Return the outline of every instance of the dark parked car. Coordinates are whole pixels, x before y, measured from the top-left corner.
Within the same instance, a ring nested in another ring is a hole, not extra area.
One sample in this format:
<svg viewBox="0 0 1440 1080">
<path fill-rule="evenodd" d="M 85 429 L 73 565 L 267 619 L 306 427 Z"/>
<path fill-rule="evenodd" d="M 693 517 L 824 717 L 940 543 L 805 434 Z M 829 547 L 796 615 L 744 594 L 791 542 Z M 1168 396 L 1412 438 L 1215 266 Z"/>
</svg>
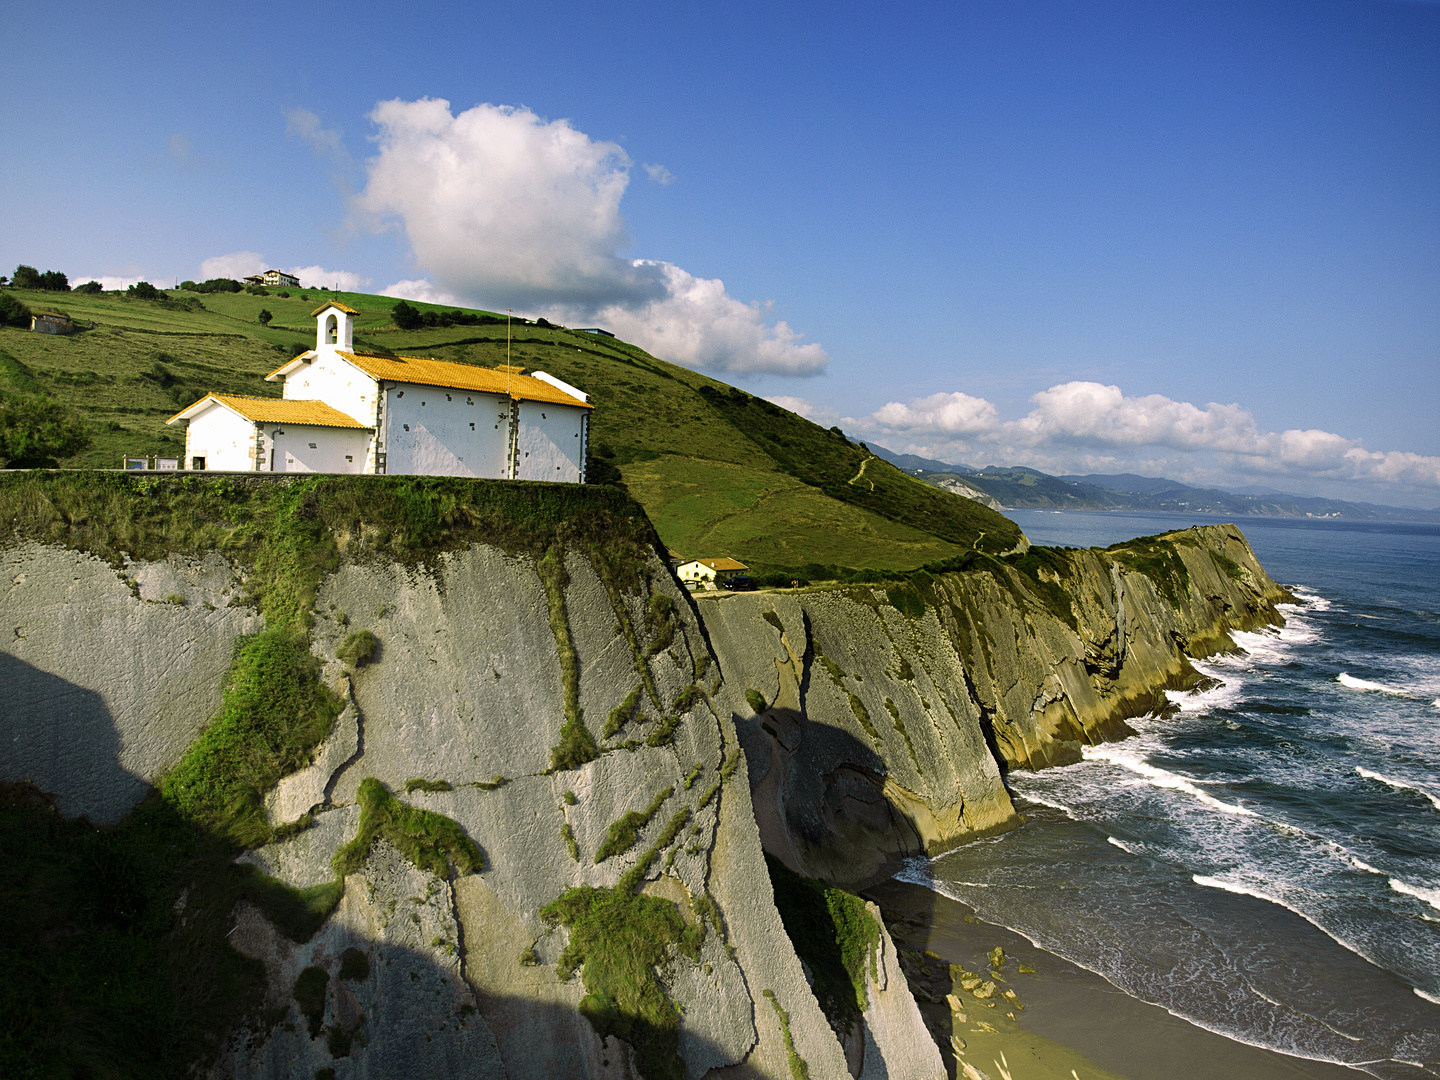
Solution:
<svg viewBox="0 0 1440 1080">
<path fill-rule="evenodd" d="M 757 590 L 757 584 L 753 578 L 745 575 L 737 575 L 721 581 L 722 588 L 733 591 L 753 591 Z"/>
</svg>

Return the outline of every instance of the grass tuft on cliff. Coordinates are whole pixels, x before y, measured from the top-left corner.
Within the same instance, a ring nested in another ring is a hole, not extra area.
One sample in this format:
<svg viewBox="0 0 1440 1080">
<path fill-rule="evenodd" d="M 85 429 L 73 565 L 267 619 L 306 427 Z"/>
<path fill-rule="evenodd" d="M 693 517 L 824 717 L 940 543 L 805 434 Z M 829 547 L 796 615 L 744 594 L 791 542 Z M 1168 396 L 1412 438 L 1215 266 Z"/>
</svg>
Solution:
<svg viewBox="0 0 1440 1080">
<path fill-rule="evenodd" d="M 657 976 L 673 962 L 671 949 L 695 961 L 703 936 L 703 928 L 687 924 L 674 902 L 633 892 L 623 884 L 611 890 L 586 886 L 571 889 L 539 911 L 548 923 L 564 925 L 570 932 L 569 943 L 558 961 L 558 972 L 567 979 L 580 969 L 586 992 L 578 1007 L 601 1037 L 621 1037 L 634 1049 L 638 1071 L 649 1080 L 683 1080 L 687 1072 L 679 1053 L 679 1015 Z"/>
<path fill-rule="evenodd" d="M 337 850 L 332 863 L 337 875 L 343 877 L 360 869 L 377 838 L 385 839 L 416 867 L 443 878 L 480 872 L 484 867 L 484 856 L 478 845 L 468 837 L 458 823 L 442 815 L 402 804 L 375 777 L 367 777 L 360 786 L 356 797 L 362 811 L 357 837 Z"/>
<path fill-rule="evenodd" d="M 275 836 L 264 811 L 264 796 L 283 776 L 307 764 L 313 749 L 328 732 L 343 703 L 318 681 L 319 661 L 310 652 L 307 639 L 291 631 L 275 629 L 241 639 L 229 672 L 219 712 L 177 766 L 159 782 L 162 796 L 194 824 L 243 848 L 266 843 Z"/>
<path fill-rule="evenodd" d="M 766 858 L 777 909 L 797 954 L 809 967 L 813 977 L 813 991 L 828 1019 L 841 1030 L 851 1031 L 866 1007 L 866 977 L 877 977 L 876 959 L 880 942 L 879 928 L 860 897 L 793 872 L 767 851 Z"/>
</svg>

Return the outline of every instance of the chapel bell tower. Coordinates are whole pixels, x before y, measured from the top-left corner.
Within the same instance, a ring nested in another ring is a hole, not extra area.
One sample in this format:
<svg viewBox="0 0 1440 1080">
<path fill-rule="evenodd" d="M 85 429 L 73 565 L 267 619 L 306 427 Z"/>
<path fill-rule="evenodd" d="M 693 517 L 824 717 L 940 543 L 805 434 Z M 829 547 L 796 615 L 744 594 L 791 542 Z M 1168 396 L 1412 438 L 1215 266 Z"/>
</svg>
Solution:
<svg viewBox="0 0 1440 1080">
<path fill-rule="evenodd" d="M 329 349 L 349 351 L 353 350 L 353 325 L 355 310 L 341 304 L 332 302 L 323 306 L 314 313 L 317 319 L 317 339 L 316 350 Z"/>
</svg>

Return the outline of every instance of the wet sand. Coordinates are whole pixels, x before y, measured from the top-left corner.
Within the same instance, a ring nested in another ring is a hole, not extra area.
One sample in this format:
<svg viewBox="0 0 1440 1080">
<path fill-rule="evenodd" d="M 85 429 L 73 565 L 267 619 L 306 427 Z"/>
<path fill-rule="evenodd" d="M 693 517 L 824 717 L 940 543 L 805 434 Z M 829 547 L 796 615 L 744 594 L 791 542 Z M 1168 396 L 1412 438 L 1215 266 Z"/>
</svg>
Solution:
<svg viewBox="0 0 1440 1080">
<path fill-rule="evenodd" d="M 1131 997 L 1101 977 L 1031 945 L 1020 935 L 977 919 L 969 907 L 917 885 L 890 880 L 863 893 L 882 907 L 899 949 L 932 954 L 931 970 L 953 963 L 989 979 L 989 950 L 1001 946 L 1006 958 L 996 996 L 986 1002 L 956 988 L 966 1021 L 955 1023 L 944 995 L 951 990 L 946 977 L 929 982 L 928 993 L 939 1001 L 926 1001 L 926 983 L 911 980 L 922 1012 L 934 1032 L 952 1076 L 966 1077 L 965 1064 L 995 1080 L 1361 1080 L 1370 1074 L 1336 1064 L 1306 1060 L 1247 1045 L 1194 1026 L 1158 1007 Z M 951 1050 L 951 1034 L 965 1041 L 959 1057 Z M 1013 989 L 1023 1009 L 999 994 Z"/>
</svg>

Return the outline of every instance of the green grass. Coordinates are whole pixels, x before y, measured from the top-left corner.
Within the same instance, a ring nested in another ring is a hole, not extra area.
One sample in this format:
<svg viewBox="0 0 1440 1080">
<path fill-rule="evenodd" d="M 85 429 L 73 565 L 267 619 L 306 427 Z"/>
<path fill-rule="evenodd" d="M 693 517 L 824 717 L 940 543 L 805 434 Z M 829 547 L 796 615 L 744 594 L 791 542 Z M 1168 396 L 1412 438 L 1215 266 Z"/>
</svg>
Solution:
<svg viewBox="0 0 1440 1080">
<path fill-rule="evenodd" d="M 418 790 L 430 793 L 453 791 L 453 785 L 448 781 L 442 779 L 438 780 L 433 780 L 422 778 L 411 778 L 406 781 L 404 789 L 407 794 L 411 794 Z"/>
<path fill-rule="evenodd" d="M 762 713 L 769 707 L 763 695 L 758 691 L 751 688 L 747 688 L 744 695 L 747 702 L 755 714 Z"/>
<path fill-rule="evenodd" d="M 484 854 L 458 823 L 442 815 L 405 805 L 388 792 L 380 781 L 370 776 L 362 781 L 356 797 L 362 812 L 356 838 L 337 850 L 332 863 L 336 873 L 343 877 L 359 869 L 377 838 L 384 838 L 416 867 L 442 878 L 478 873 L 484 866 Z"/>
<path fill-rule="evenodd" d="M 629 811 L 610 825 L 607 837 L 595 854 L 594 862 L 598 864 L 610 857 L 625 853 L 637 842 L 639 833 L 651 820 L 664 802 L 675 793 L 672 786 L 655 795 L 645 811 Z"/>
<path fill-rule="evenodd" d="M 809 1080 L 808 1065 L 799 1054 L 795 1046 L 790 1028 L 790 1020 L 788 1012 L 781 1006 L 773 990 L 768 988 L 763 991 L 763 996 L 770 1001 L 781 1026 L 783 1043 L 786 1050 L 791 1080 Z"/>
<path fill-rule="evenodd" d="M 627 695 L 624 700 L 609 713 L 602 732 L 602 738 L 607 739 L 614 737 L 635 714 L 643 684 L 637 684 Z"/>
<path fill-rule="evenodd" d="M 370 662 L 379 646 L 379 640 L 371 631 L 362 629 L 349 634 L 337 651 L 337 658 L 355 668 L 361 667 Z"/>
<path fill-rule="evenodd" d="M 222 836 L 241 847 L 255 847 L 274 838 L 264 811 L 263 798 L 282 776 L 307 764 L 315 746 L 327 735 L 342 706 L 338 698 L 318 681 L 319 661 L 310 653 L 307 639 L 291 631 L 277 628 L 244 638 L 237 645 L 218 714 L 177 766 L 159 782 L 162 795 L 183 815 L 203 829 Z"/>
<path fill-rule="evenodd" d="M 622 341 L 517 323 L 511 350 L 513 362 L 548 371 L 588 391 L 595 406 L 591 434 L 596 461 L 619 471 L 670 546 L 690 555 L 730 554 L 757 568 L 799 566 L 810 561 L 899 571 L 947 557 L 973 545 L 996 552 L 1012 545 L 1019 532 L 1004 517 L 907 476 L 829 431 L 696 372 L 661 361 Z M 264 381 L 263 375 L 315 342 L 311 309 L 332 298 L 356 308 L 356 345 L 492 367 L 506 360 L 504 325 L 462 326 L 399 331 L 389 319 L 394 298 L 355 294 L 291 290 L 291 297 L 169 292 L 164 301 L 142 301 L 121 296 L 14 292 L 28 306 L 66 310 L 84 329 L 60 338 L 5 327 L 0 336 L 0 385 L 45 392 L 80 412 L 96 431 L 93 447 L 63 464 L 115 468 L 123 455 L 181 456 L 184 432 L 163 422 L 208 391 L 279 397 L 281 385 Z M 262 307 L 275 315 L 268 329 L 256 319 Z M 867 468 L 861 480 L 850 484 L 863 461 Z M 443 306 L 416 304 L 422 310 L 449 310 Z"/>
<path fill-rule="evenodd" d="M 611 890 L 585 886 L 571 889 L 539 911 L 543 919 L 569 928 L 570 941 L 558 961 L 559 973 L 568 978 L 579 969 L 586 992 L 578 1007 L 601 1037 L 619 1036 L 633 1047 L 639 1072 L 649 1080 L 683 1080 L 687 1072 L 679 1053 L 679 1014 L 657 977 L 672 963 L 671 949 L 695 961 L 704 933 L 702 926 L 688 926 L 673 902 L 631 891 L 622 885 Z"/>
<path fill-rule="evenodd" d="M 844 1030 L 851 1030 L 867 1006 L 866 977 L 877 977 L 876 959 L 880 941 L 879 928 L 859 897 L 795 873 L 767 852 L 766 859 L 777 907 L 787 934 L 800 958 L 810 967 L 816 997 L 830 1021 Z"/>
</svg>

